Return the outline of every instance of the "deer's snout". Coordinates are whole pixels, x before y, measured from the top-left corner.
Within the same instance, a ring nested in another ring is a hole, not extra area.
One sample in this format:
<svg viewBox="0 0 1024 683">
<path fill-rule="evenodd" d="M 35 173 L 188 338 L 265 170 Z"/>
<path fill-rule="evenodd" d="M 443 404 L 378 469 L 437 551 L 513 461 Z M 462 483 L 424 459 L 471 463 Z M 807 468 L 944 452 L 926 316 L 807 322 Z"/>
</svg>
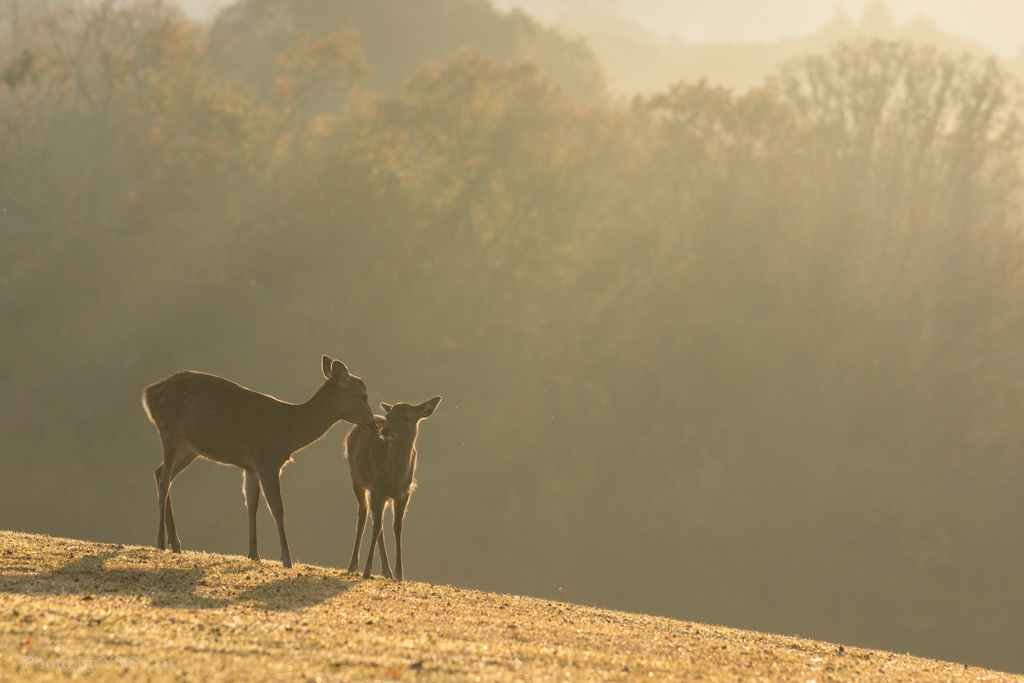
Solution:
<svg viewBox="0 0 1024 683">
<path fill-rule="evenodd" d="M 394 436 L 394 430 L 389 427 L 389 426 L 384 425 L 381 430 L 381 436 L 386 440 L 391 440 Z"/>
</svg>

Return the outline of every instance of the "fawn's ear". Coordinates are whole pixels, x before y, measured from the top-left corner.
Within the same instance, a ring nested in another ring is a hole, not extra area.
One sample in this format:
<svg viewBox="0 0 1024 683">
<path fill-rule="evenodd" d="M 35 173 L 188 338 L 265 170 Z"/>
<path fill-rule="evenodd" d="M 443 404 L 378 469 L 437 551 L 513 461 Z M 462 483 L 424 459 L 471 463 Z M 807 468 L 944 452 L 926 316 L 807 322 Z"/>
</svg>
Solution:
<svg viewBox="0 0 1024 683">
<path fill-rule="evenodd" d="M 340 360 L 333 360 L 330 366 L 330 371 L 329 378 L 334 380 L 340 382 L 349 376 L 349 373 L 346 366 Z"/>
<path fill-rule="evenodd" d="M 392 409 L 393 407 L 394 406 L 389 404 L 382 402 L 380 404 L 385 413 L 389 413 Z"/>
<path fill-rule="evenodd" d="M 416 408 L 421 414 L 421 419 L 429 417 L 434 411 L 442 399 L 439 395 L 423 403 L 419 404 Z"/>
<path fill-rule="evenodd" d="M 328 355 L 323 355 L 322 360 L 322 370 L 324 375 L 326 379 L 331 379 L 331 368 L 332 360 Z"/>
</svg>

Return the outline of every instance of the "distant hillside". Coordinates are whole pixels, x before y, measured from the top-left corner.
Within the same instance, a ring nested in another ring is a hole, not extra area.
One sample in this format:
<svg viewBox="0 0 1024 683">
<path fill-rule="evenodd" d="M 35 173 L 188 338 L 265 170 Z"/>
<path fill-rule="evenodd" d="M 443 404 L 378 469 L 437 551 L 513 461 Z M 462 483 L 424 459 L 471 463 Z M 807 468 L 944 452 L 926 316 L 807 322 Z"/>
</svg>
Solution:
<svg viewBox="0 0 1024 683">
<path fill-rule="evenodd" d="M 261 93 L 270 87 L 280 70 L 273 56 L 295 45 L 293 31 L 307 29 L 317 38 L 333 31 L 351 29 L 360 33 L 367 60 L 374 66 L 374 73 L 364 81 L 365 87 L 385 94 L 395 94 L 424 60 L 446 60 L 459 50 L 467 47 L 485 52 L 503 62 L 534 61 L 546 75 L 578 101 L 591 104 L 604 96 L 604 77 L 600 64 L 582 40 L 567 38 L 559 29 L 547 28 L 521 12 L 503 13 L 484 0 L 334 0 L 328 3 L 317 0 L 240 0 L 220 13 L 210 33 L 210 54 L 213 62 L 224 75 L 256 85 Z"/>
<path fill-rule="evenodd" d="M 666 40 L 616 12 L 614 3 L 566 3 L 560 22 L 570 31 L 584 36 L 606 71 L 610 89 L 628 95 L 662 92 L 675 82 L 706 79 L 711 83 L 743 91 L 760 85 L 784 62 L 806 54 L 826 52 L 839 42 L 863 38 L 902 39 L 934 45 L 945 51 L 965 52 L 977 57 L 990 55 L 982 44 L 943 31 L 923 16 L 897 27 L 883 2 L 874 2 L 868 6 L 860 21 L 855 23 L 846 13 L 838 9 L 833 19 L 818 31 L 808 36 L 768 43 L 712 42 L 687 42 L 675 36 Z M 1014 60 L 1006 60 L 1006 66 L 1020 76 L 1024 76 L 1024 52 Z"/>
<path fill-rule="evenodd" d="M 362 578 L 336 569 L 298 564 L 288 571 L 275 562 L 256 564 L 242 557 L 190 552 L 176 555 L 146 547 L 95 543 L 0 531 L 0 670 L 5 680 L 37 680 L 71 674 L 95 680 L 117 679 L 258 681 L 423 680 L 551 681 L 592 680 L 1002 681 L 1020 683 L 1024 677 L 908 656 L 570 604 L 431 584 Z"/>
</svg>

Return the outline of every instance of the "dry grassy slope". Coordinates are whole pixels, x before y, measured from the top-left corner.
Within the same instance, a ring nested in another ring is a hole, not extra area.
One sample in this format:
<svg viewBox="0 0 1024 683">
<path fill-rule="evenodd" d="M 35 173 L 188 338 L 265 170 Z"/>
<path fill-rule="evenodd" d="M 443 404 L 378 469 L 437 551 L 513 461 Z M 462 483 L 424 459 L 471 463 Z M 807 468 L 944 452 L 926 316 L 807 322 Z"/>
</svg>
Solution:
<svg viewBox="0 0 1024 683">
<path fill-rule="evenodd" d="M 412 582 L 398 583 L 377 578 L 368 581 L 336 569 L 300 565 L 287 571 L 274 561 L 258 565 L 240 557 L 191 552 L 175 555 L 150 548 L 93 543 L 0 531 L 0 680 L 72 677 L 210 681 L 217 680 L 444 680 L 487 681 L 646 680 L 927 681 L 1024 681 L 1023 677 L 913 657 L 555 602 Z"/>
</svg>

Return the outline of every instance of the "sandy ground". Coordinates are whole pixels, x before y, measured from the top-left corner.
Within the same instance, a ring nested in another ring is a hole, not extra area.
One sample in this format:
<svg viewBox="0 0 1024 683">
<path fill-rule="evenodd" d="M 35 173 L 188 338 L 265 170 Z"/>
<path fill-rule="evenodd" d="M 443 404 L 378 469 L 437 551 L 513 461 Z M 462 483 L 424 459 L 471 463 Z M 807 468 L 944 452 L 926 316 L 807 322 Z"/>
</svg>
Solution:
<svg viewBox="0 0 1024 683">
<path fill-rule="evenodd" d="M 176 555 L 146 547 L 101 544 L 0 531 L 0 680 L 41 680 L 55 678 L 224 681 L 358 681 L 362 680 L 515 681 L 627 680 L 776 681 L 1024 681 L 1024 677 L 909 656 L 509 595 L 492 594 L 439 585 L 372 579 L 330 568 L 300 564 L 288 571 L 277 562 L 252 563 L 243 557 L 191 552 Z"/>
</svg>

